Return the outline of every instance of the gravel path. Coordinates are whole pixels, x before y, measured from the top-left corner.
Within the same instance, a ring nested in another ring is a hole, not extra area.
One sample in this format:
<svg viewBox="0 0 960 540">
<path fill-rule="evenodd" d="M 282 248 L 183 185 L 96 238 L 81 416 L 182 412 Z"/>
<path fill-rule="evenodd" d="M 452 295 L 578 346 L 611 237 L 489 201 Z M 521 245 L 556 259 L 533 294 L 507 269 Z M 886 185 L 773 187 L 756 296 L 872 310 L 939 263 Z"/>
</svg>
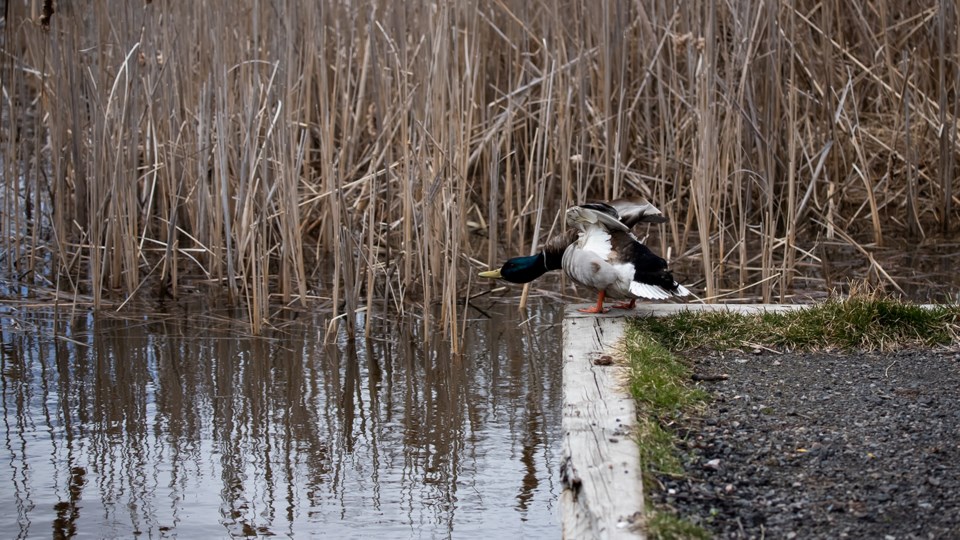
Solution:
<svg viewBox="0 0 960 540">
<path fill-rule="evenodd" d="M 880 539 L 941 538 L 960 539 L 960 353 L 913 351 L 890 354 L 787 354 L 711 353 L 696 355 L 695 372 L 708 375 L 728 374 L 729 380 L 699 383 L 714 397 L 701 417 L 684 420 L 680 428 L 687 478 L 659 478 L 664 488 L 653 493 L 654 502 L 672 507 L 719 538 L 872 538 Z"/>
</svg>

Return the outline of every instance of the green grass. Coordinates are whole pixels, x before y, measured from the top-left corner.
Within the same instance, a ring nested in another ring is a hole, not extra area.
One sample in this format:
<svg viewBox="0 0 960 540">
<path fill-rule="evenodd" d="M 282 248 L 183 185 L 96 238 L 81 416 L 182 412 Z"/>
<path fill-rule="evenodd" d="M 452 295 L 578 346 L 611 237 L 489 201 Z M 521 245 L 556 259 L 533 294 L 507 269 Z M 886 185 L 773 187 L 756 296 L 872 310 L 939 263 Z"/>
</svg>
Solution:
<svg viewBox="0 0 960 540">
<path fill-rule="evenodd" d="M 671 513 L 659 511 L 655 511 L 647 520 L 647 532 L 649 537 L 662 540 L 679 540 L 708 539 L 712 536 L 707 531 Z"/>
<path fill-rule="evenodd" d="M 683 467 L 675 448 L 676 436 L 670 426 L 684 415 L 693 414 L 707 401 L 708 394 L 690 382 L 691 366 L 675 353 L 701 348 L 721 350 L 758 346 L 794 350 L 891 350 L 911 347 L 926 348 L 948 344 L 957 341 L 960 306 L 939 306 L 928 308 L 874 295 L 864 295 L 851 298 L 831 300 L 800 311 L 746 315 L 732 312 L 684 312 L 672 316 L 637 319 L 627 325 L 622 351 L 629 367 L 629 388 L 638 405 L 638 440 L 645 488 L 648 492 L 657 484 L 656 475 L 683 475 Z M 647 496 L 647 534 L 654 539 L 687 539 L 710 538 L 709 532 L 666 509 L 652 507 Z"/>
<path fill-rule="evenodd" d="M 947 305 L 928 308 L 888 298 L 854 298 L 828 301 L 800 311 L 748 315 L 729 312 L 685 312 L 669 317 L 640 319 L 637 324 L 670 351 L 685 351 L 697 348 L 722 350 L 760 346 L 796 350 L 892 350 L 914 347 L 926 348 L 949 344 L 956 339 L 960 312 L 960 306 Z"/>
<path fill-rule="evenodd" d="M 683 475 L 683 467 L 675 451 L 675 435 L 667 426 L 679 416 L 705 402 L 707 395 L 703 390 L 689 385 L 690 369 L 681 359 L 662 345 L 654 335 L 635 324 L 627 326 L 622 347 L 623 355 L 628 359 L 629 373 L 629 388 L 638 405 L 638 427 L 636 435 L 645 485 L 647 489 L 656 484 L 656 475 Z M 709 538 L 709 534 L 701 528 L 673 514 L 647 506 L 647 533 L 650 538 L 661 539 Z"/>
<path fill-rule="evenodd" d="M 674 450 L 674 434 L 670 431 L 661 426 L 660 422 L 655 419 L 648 418 L 638 425 L 637 439 L 639 444 L 641 461 L 644 465 L 644 475 L 645 484 L 653 480 L 651 474 L 682 475 L 683 467 Z"/>
<path fill-rule="evenodd" d="M 642 462 L 645 466 L 644 473 L 653 472 L 667 474 L 682 474 L 682 468 L 673 451 L 673 434 L 663 428 L 675 416 L 693 408 L 706 400 L 707 395 L 703 390 L 689 385 L 690 369 L 682 360 L 661 345 L 652 334 L 634 325 L 630 325 L 626 330 L 623 345 L 623 353 L 629 360 L 629 386 L 631 394 L 637 402 L 640 416 L 638 435 Z"/>
<path fill-rule="evenodd" d="M 635 325 L 630 325 L 625 332 L 624 344 L 625 350 L 630 359 L 630 387 L 632 395 L 640 402 L 657 411 L 666 412 L 678 410 L 702 400 L 706 394 L 695 388 L 691 388 L 687 383 L 690 373 L 690 368 L 660 342 L 657 336 Z"/>
</svg>

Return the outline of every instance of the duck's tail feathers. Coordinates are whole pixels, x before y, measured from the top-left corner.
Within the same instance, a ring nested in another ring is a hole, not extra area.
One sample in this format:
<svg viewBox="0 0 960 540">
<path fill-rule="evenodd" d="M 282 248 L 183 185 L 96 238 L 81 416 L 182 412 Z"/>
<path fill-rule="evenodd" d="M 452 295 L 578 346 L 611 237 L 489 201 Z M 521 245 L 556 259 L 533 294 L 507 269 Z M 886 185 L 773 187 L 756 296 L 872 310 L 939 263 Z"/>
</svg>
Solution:
<svg viewBox="0 0 960 540">
<path fill-rule="evenodd" d="M 675 283 L 677 289 L 672 291 L 660 286 L 634 281 L 630 284 L 630 292 L 637 297 L 649 299 L 660 300 L 668 299 L 672 296 L 684 297 L 691 294 L 689 290 L 682 285 Z"/>
<path fill-rule="evenodd" d="M 662 287 L 654 285 L 633 281 L 630 286 L 630 292 L 637 297 L 660 300 L 666 299 L 670 297 L 672 294 Z"/>
</svg>

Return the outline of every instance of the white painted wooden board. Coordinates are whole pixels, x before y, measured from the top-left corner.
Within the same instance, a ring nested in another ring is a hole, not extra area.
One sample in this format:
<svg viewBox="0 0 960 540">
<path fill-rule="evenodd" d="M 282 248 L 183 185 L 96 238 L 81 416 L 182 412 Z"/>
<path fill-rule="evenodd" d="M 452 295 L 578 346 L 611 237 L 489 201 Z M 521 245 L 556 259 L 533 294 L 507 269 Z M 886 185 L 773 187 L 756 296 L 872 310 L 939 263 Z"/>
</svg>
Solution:
<svg viewBox="0 0 960 540">
<path fill-rule="evenodd" d="M 587 315 L 577 312 L 575 306 L 567 308 L 563 329 L 563 372 L 564 390 L 562 428 L 564 433 L 561 478 L 564 488 L 561 494 L 561 514 L 563 537 L 570 540 L 644 538 L 641 527 L 643 495 L 638 447 L 632 438 L 636 425 L 636 407 L 625 386 L 625 367 L 614 364 L 604 365 L 608 362 L 600 357 L 610 354 L 610 348 L 622 338 L 624 327 L 623 310 L 604 315 Z"/>
</svg>

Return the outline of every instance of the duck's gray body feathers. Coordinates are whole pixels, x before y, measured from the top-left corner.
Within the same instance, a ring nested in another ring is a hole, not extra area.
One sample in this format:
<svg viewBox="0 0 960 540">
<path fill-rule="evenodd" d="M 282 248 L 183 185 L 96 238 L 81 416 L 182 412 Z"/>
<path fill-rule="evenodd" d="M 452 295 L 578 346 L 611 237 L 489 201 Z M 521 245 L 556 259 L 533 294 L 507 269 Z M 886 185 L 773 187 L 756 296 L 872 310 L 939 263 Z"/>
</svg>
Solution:
<svg viewBox="0 0 960 540">
<path fill-rule="evenodd" d="M 562 266 L 567 275 L 578 283 L 614 299 L 629 299 L 642 298 L 662 300 L 674 296 L 687 296 L 689 291 L 674 280 L 665 260 L 657 256 L 639 241 L 619 217 L 614 206 L 601 203 L 594 203 L 569 208 L 567 212 L 567 223 L 578 232 L 578 239 L 567 247 L 562 259 Z"/>
</svg>

